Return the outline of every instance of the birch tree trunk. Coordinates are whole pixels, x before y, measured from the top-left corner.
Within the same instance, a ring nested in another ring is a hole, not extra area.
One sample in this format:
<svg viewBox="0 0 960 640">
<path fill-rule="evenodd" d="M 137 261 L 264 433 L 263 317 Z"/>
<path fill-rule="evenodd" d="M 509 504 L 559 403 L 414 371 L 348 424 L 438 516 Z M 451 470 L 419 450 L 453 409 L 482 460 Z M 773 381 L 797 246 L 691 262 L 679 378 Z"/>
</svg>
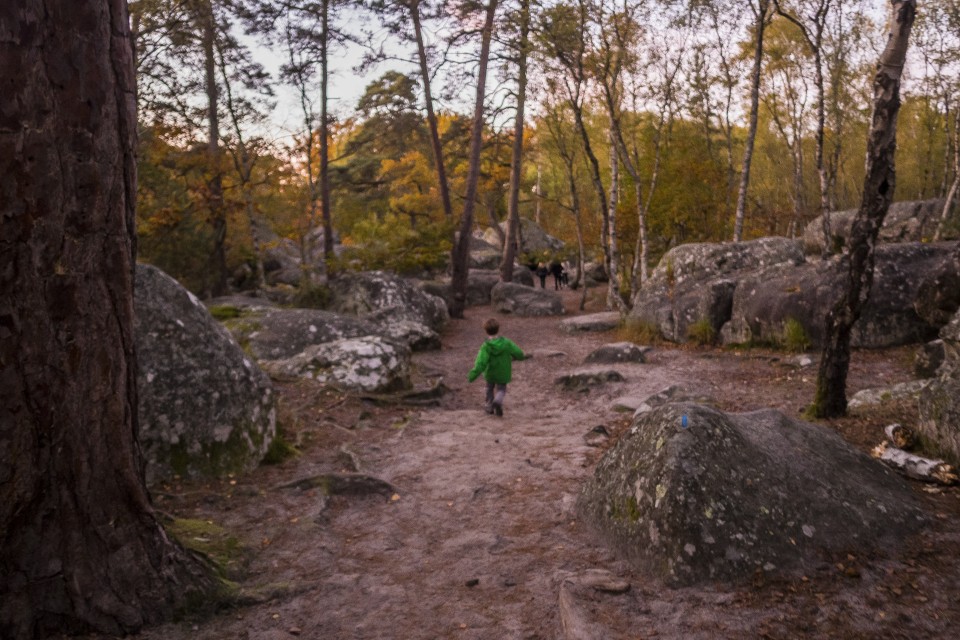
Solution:
<svg viewBox="0 0 960 640">
<path fill-rule="evenodd" d="M 0 485 L 0 638 L 28 638 L 91 632 L 123 636 L 166 617 L 187 604 L 212 597 L 216 582 L 205 565 L 168 538 L 153 510 L 145 485 L 138 435 L 133 295 L 135 255 L 136 143 L 135 85 L 126 1 L 20 0 L 0 5 L 0 75 L 4 80 L 5 99 L 0 134 L 0 173 L 4 178 L 4 196 L 0 203 Z"/>
<path fill-rule="evenodd" d="M 758 124 L 759 99 L 763 52 L 763 41 L 770 4 L 770 0 L 751 0 L 751 5 L 755 18 L 755 36 L 754 61 L 751 79 L 751 90 L 749 124 L 739 187 L 734 226 L 733 241 L 738 243 L 742 240 L 746 203 L 750 178 L 750 172 Z"/>
<path fill-rule="evenodd" d="M 847 268 L 847 281 L 839 299 L 826 317 L 824 344 L 819 368 L 814 401 L 809 411 L 814 418 L 840 417 L 846 413 L 846 380 L 849 367 L 851 330 L 871 292 L 874 268 L 874 253 L 877 237 L 895 191 L 896 124 L 900 105 L 900 84 L 910 33 L 916 13 L 916 0 L 891 0 L 891 31 L 885 48 L 881 54 L 874 82 L 874 106 L 867 146 L 866 171 L 862 200 L 852 227 L 849 243 L 849 253 L 843 257 Z"/>
</svg>

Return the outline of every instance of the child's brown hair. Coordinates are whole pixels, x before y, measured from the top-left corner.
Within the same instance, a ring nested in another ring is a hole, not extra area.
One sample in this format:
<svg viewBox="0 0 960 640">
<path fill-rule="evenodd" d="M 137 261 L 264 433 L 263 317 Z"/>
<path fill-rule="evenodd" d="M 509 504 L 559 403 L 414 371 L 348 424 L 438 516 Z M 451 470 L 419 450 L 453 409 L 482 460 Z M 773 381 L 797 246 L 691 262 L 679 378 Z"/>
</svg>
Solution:
<svg viewBox="0 0 960 640">
<path fill-rule="evenodd" d="M 496 335 L 499 331 L 499 325 L 498 321 L 494 318 L 490 318 L 484 323 L 483 327 L 486 333 L 491 336 Z"/>
</svg>

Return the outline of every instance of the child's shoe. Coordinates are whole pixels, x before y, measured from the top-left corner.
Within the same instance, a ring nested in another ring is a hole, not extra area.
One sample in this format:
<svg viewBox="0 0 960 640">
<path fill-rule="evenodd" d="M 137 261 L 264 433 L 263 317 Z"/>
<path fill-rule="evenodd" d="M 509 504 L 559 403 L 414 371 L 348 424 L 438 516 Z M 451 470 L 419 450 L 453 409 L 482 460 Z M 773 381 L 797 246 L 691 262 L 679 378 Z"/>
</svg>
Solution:
<svg viewBox="0 0 960 640">
<path fill-rule="evenodd" d="M 493 406 L 493 410 L 496 416 L 501 417 L 503 416 L 503 412 L 502 405 L 500 404 L 494 403 Z"/>
</svg>

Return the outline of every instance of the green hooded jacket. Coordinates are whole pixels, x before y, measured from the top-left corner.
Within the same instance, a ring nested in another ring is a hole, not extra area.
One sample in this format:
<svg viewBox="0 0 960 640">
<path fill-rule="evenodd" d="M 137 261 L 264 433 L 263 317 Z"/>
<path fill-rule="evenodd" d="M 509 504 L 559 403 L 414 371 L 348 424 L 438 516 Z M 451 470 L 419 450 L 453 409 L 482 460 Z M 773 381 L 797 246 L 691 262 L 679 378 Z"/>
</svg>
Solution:
<svg viewBox="0 0 960 640">
<path fill-rule="evenodd" d="M 502 336 L 486 339 L 478 353 L 474 366 L 468 375 L 468 379 L 471 383 L 482 373 L 486 381 L 498 384 L 506 384 L 511 381 L 512 373 L 512 360 L 524 360 L 526 357 L 522 350 L 512 341 Z"/>
</svg>

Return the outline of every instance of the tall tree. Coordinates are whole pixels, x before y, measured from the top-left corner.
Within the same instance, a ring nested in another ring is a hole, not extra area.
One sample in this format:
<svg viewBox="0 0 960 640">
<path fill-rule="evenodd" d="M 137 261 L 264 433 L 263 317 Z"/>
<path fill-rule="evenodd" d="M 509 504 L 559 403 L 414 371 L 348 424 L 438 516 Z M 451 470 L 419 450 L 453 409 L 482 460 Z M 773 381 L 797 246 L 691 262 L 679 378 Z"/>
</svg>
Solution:
<svg viewBox="0 0 960 640">
<path fill-rule="evenodd" d="M 531 23 L 530 0 L 521 0 L 515 13 L 516 23 L 516 38 L 513 53 L 516 63 L 516 108 L 512 148 L 510 179 L 508 198 L 508 211 L 507 230 L 500 267 L 500 279 L 505 282 L 511 282 L 513 278 L 513 268 L 519 248 L 519 199 L 522 174 L 524 135 L 524 120 L 527 86 L 527 78 Z"/>
<path fill-rule="evenodd" d="M 749 0 L 749 5 L 754 17 L 752 28 L 754 40 L 753 67 L 751 74 L 750 107 L 748 130 L 742 164 L 734 224 L 733 241 L 738 242 L 742 240 L 747 198 L 750 179 L 750 173 L 758 122 L 760 88 L 763 59 L 763 44 L 764 36 L 770 17 L 771 0 Z"/>
<path fill-rule="evenodd" d="M 17 0 L 0 4 L 0 66 L 7 97 L 0 134 L 0 175 L 4 175 L 0 210 L 0 434 L 0 637 L 16 638 L 46 637 L 57 632 L 131 633 L 213 593 L 215 583 L 206 566 L 170 539 L 160 524 L 146 492 L 137 432 L 136 366 L 133 331 L 135 164 L 135 90 L 126 1 L 80 2 L 73 0 Z"/>
<path fill-rule="evenodd" d="M 814 59 L 814 79 L 816 94 L 815 163 L 818 176 L 819 194 L 819 208 L 822 224 L 824 255 L 829 253 L 831 246 L 829 180 L 824 155 L 826 119 L 826 96 L 824 66 L 824 58 L 825 38 L 834 2 L 839 3 L 843 0 L 797 0 L 790 6 L 784 8 L 785 0 L 774 0 L 777 12 L 795 25 L 800 31 Z"/>
<path fill-rule="evenodd" d="M 466 303 L 466 296 L 469 262 L 469 252 L 480 171 L 482 136 L 485 121 L 484 114 L 484 106 L 486 94 L 486 79 L 495 15 L 499 0 L 488 0 L 484 12 L 484 20 L 481 32 L 481 44 L 477 70 L 477 81 L 470 141 L 469 164 L 466 186 L 464 209 L 459 226 L 459 234 L 451 252 L 452 277 L 451 282 L 452 302 L 449 315 L 454 318 L 462 318 Z"/>
<path fill-rule="evenodd" d="M 875 243 L 895 191 L 896 124 L 900 105 L 900 86 L 910 33 L 916 14 L 916 0 L 891 0 L 890 31 L 886 45 L 880 57 L 874 81 L 874 106 L 867 146 L 867 164 L 862 199 L 852 226 L 847 253 L 842 257 L 847 271 L 847 280 L 841 296 L 826 317 L 824 345 L 818 372 L 815 397 L 809 413 L 814 417 L 822 418 L 842 416 L 846 411 L 846 379 L 849 367 L 851 332 L 870 293 L 873 279 Z"/>
</svg>

